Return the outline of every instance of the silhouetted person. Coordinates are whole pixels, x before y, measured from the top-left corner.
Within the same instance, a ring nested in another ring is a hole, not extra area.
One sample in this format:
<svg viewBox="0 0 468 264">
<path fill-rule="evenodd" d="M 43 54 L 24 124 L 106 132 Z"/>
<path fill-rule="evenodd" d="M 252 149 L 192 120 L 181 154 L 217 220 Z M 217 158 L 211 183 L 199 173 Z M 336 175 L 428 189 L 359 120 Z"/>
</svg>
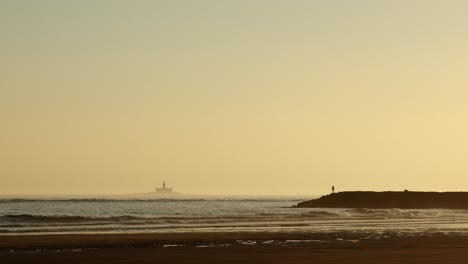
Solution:
<svg viewBox="0 0 468 264">
<path fill-rule="evenodd" d="M 334 193 L 335 189 L 334 185 L 332 185 L 332 189 L 331 187 L 332 193 Z"/>
</svg>

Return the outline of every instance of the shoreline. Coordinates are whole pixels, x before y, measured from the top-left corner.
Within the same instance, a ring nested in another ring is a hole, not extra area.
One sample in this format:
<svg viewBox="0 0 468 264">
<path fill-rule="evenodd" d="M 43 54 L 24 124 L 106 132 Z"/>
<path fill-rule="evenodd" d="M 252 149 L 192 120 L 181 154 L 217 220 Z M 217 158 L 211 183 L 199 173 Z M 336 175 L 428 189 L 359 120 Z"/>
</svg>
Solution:
<svg viewBox="0 0 468 264">
<path fill-rule="evenodd" d="M 205 263 L 309 263 L 313 260 L 319 260 L 315 263 L 336 263 L 341 260 L 350 263 L 397 263 L 405 260 L 414 263 L 465 263 L 468 256 L 468 236 L 460 234 L 441 234 L 421 233 L 402 237 L 395 233 L 386 233 L 380 238 L 372 237 L 370 233 L 331 232 L 327 233 L 295 233 L 229 232 L 224 233 L 169 233 L 147 234 L 107 234 L 65 235 L 34 235 L 0 236 L 0 258 L 3 263 L 152 263 L 159 263 L 191 263 L 199 261 Z"/>
<path fill-rule="evenodd" d="M 300 243 L 317 244 L 340 242 L 347 242 L 356 241 L 363 238 L 367 238 L 367 240 L 378 240 L 380 239 L 370 237 L 374 232 L 365 233 L 335 232 L 229 232 L 181 232 L 179 233 L 156 233 L 146 234 L 142 233 L 106 234 L 101 233 L 95 234 L 42 234 L 26 235 L 22 234 L 12 235 L 0 235 L 0 252 L 11 251 L 18 251 L 39 250 L 43 251 L 61 249 L 89 248 L 94 249 L 105 248 L 146 247 L 153 248 L 164 247 L 168 245 L 178 245 L 181 247 L 203 247 L 209 244 L 211 247 L 240 246 L 248 244 L 253 245 L 272 244 L 285 244 L 289 241 Z"/>
<path fill-rule="evenodd" d="M 217 247 L 251 245 L 272 245 L 305 244 L 325 246 L 333 246 L 337 244 L 369 244 L 403 241 L 423 241 L 433 240 L 440 241 L 444 240 L 466 242 L 468 247 L 468 236 L 466 232 L 392 232 L 388 231 L 382 232 L 371 231 L 367 232 L 334 231 L 326 232 L 285 232 L 281 231 L 275 232 L 230 232 L 197 232 L 163 233 L 119 233 L 105 234 L 101 233 L 93 234 L 68 234 L 0 235 L 0 252 L 38 250 L 45 251 L 49 250 L 85 248 L 97 249 L 101 248 L 148 247 L 152 248 L 163 247 L 170 245 L 178 245 L 182 247 L 202 247 L 208 245 L 212 247 Z"/>
</svg>

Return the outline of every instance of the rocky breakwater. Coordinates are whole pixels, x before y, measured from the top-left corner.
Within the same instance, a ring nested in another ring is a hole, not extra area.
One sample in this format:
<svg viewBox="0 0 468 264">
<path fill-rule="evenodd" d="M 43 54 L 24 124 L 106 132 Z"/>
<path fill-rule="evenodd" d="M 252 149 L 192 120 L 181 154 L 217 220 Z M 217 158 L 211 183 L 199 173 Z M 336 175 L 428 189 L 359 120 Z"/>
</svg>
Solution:
<svg viewBox="0 0 468 264">
<path fill-rule="evenodd" d="M 317 199 L 301 202 L 295 207 L 314 208 L 370 208 L 374 209 L 381 208 L 420 209 L 464 209 L 468 210 L 468 192 L 414 192 L 410 191 L 398 192 L 381 192 L 357 191 L 355 192 L 345 192 L 335 193 L 323 196 Z"/>
</svg>

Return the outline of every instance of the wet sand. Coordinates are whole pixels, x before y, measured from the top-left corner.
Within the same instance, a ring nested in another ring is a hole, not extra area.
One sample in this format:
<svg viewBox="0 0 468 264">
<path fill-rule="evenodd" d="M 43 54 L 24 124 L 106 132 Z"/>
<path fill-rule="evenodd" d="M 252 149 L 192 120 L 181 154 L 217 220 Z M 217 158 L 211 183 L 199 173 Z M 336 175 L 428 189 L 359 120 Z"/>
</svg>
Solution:
<svg viewBox="0 0 468 264">
<path fill-rule="evenodd" d="M 233 233 L 191 233 L 169 234 L 63 235 L 5 236 L 0 236 L 0 263 L 7 263 L 247 263 L 387 263 L 466 263 L 468 256 L 468 237 L 461 235 L 432 235 L 402 236 L 394 234 L 385 234 L 378 239 L 371 234 L 321 233 Z"/>
</svg>

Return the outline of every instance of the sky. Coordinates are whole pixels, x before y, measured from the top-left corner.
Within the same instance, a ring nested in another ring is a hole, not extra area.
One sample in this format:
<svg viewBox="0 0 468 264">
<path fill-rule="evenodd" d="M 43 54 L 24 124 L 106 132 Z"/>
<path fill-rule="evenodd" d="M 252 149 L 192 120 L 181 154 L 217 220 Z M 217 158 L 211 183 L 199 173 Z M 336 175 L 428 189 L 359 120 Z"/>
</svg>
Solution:
<svg viewBox="0 0 468 264">
<path fill-rule="evenodd" d="M 247 1 L 205 0 L 130 1 L 116 0 L 0 0 L 0 194 L 117 194 L 150 192 L 164 181 L 178 192 L 194 194 L 321 194 L 330 192 L 331 185 L 335 185 L 336 191 L 373 190 L 468 191 L 468 1 L 402 0 L 309 0 L 251 0 Z"/>
</svg>

